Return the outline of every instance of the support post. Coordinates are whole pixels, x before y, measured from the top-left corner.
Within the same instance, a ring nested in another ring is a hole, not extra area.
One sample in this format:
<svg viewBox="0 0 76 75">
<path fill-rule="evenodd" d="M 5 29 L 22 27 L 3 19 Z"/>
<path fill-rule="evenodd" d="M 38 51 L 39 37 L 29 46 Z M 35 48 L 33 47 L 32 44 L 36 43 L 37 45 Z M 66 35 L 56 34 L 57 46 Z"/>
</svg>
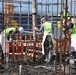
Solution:
<svg viewBox="0 0 76 75">
<path fill-rule="evenodd" d="M 36 12 L 37 14 L 36 9 L 36 0 L 32 0 L 32 23 L 34 28 L 36 24 Z M 35 36 L 36 38 L 36 33 L 34 29 L 33 30 L 33 36 L 34 44 L 33 57 L 33 61 L 37 60 L 36 59 L 35 51 L 36 49 L 36 40 Z"/>
</svg>

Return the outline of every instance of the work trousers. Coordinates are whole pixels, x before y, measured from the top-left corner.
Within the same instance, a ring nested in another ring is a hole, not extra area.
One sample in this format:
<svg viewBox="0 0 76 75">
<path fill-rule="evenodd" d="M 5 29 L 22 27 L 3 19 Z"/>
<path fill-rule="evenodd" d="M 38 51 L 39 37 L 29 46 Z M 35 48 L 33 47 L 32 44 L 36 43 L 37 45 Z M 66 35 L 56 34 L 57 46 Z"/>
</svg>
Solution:
<svg viewBox="0 0 76 75">
<path fill-rule="evenodd" d="M 76 53 L 76 34 L 75 34 L 71 36 L 71 52 L 75 51 Z"/>
<path fill-rule="evenodd" d="M 0 44 L 2 48 L 4 54 L 9 52 L 9 43 L 6 41 L 8 40 L 6 36 L 3 32 L 1 32 L 0 37 Z"/>
<path fill-rule="evenodd" d="M 44 32 L 44 34 L 42 42 L 42 54 L 46 57 L 44 58 L 48 58 L 50 60 L 53 53 L 53 46 L 54 42 L 52 34 L 50 32 L 50 35 L 47 34 L 49 33 Z M 51 43 L 49 43 L 49 39 L 51 40 Z M 49 36 L 50 38 L 47 37 Z M 48 46 L 48 47 L 47 48 L 47 46 Z M 51 46 L 51 47 L 50 48 L 50 46 Z"/>
</svg>

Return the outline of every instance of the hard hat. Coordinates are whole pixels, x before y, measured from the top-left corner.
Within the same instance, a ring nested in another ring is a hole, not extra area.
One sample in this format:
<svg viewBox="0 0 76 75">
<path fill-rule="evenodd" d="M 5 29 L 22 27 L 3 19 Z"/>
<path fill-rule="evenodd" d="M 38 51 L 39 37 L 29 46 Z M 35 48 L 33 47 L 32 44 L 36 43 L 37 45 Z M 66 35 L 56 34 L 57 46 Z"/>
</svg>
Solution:
<svg viewBox="0 0 76 75">
<path fill-rule="evenodd" d="M 18 29 L 21 35 L 24 31 L 23 27 L 18 27 Z"/>
<path fill-rule="evenodd" d="M 74 65 L 74 60 L 72 58 L 70 61 L 71 66 L 72 65 Z"/>
<path fill-rule="evenodd" d="M 58 27 L 61 27 L 61 21 L 58 21 L 57 23 Z"/>
<path fill-rule="evenodd" d="M 70 19 L 70 17 L 67 18 Z"/>
<path fill-rule="evenodd" d="M 13 27 L 17 28 L 18 26 L 18 24 L 16 20 L 12 20 L 12 23 Z"/>
<path fill-rule="evenodd" d="M 45 21 L 45 18 L 41 18 L 41 23 L 44 19 Z"/>
</svg>

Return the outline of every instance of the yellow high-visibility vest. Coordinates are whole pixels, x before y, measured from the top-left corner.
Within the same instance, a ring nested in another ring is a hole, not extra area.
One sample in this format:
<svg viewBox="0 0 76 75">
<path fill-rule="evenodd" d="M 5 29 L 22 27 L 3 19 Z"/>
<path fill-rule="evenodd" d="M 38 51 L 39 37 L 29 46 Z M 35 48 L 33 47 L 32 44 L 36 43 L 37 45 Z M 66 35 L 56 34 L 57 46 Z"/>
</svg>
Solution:
<svg viewBox="0 0 76 75">
<path fill-rule="evenodd" d="M 64 9 L 63 14 L 64 18 L 66 15 L 66 11 Z M 67 15 L 68 17 L 68 13 L 67 11 Z"/>
</svg>

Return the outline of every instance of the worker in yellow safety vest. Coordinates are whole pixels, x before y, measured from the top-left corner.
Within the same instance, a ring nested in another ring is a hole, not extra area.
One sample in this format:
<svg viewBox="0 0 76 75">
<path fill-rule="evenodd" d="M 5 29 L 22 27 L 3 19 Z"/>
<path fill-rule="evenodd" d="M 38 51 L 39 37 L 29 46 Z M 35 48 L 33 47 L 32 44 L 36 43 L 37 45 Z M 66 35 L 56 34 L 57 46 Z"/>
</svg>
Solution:
<svg viewBox="0 0 76 75">
<path fill-rule="evenodd" d="M 23 27 L 10 27 L 5 29 L 1 32 L 0 37 L 0 42 L 3 52 L 5 58 L 6 49 L 6 45 L 5 47 L 6 44 L 6 41 L 10 41 L 11 42 L 12 41 L 14 36 L 15 36 L 15 32 L 16 33 L 22 34 L 24 30 Z M 9 39 L 8 40 L 8 38 L 9 38 Z M 8 50 L 8 52 L 9 52 L 9 51 Z"/>
<path fill-rule="evenodd" d="M 64 19 L 67 15 L 67 18 L 70 14 L 68 10 L 68 6 L 65 6 L 63 12 L 63 17 Z"/>
<path fill-rule="evenodd" d="M 44 17 L 41 19 L 41 24 L 42 22 L 40 29 L 39 29 L 36 27 L 34 27 L 35 30 L 39 32 L 44 31 L 42 43 L 42 53 L 43 57 L 46 62 L 50 62 L 50 60 L 52 56 L 53 52 L 52 54 L 53 46 L 53 27 L 52 23 L 51 23 L 47 21 L 46 20 Z M 46 52 L 44 44 L 48 35 L 50 35 L 50 38 L 52 43 L 50 44 L 52 44 L 52 48 L 50 52 L 50 49 L 49 51 L 47 50 Z"/>
<path fill-rule="evenodd" d="M 71 27 L 70 31 L 71 37 L 71 51 L 74 52 L 72 51 L 76 52 L 76 21 L 75 23 L 71 23 Z"/>
</svg>

